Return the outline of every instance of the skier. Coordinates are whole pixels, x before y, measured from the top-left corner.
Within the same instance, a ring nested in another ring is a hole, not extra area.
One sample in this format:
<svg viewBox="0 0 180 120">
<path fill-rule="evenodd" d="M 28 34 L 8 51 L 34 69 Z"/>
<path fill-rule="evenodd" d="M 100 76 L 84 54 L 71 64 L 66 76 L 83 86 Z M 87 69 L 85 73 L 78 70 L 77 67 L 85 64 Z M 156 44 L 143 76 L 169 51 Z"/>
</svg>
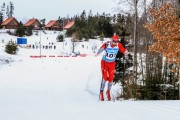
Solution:
<svg viewBox="0 0 180 120">
<path fill-rule="evenodd" d="M 102 79 L 100 89 L 100 94 L 99 96 L 101 101 L 104 101 L 104 93 L 103 93 L 107 80 L 108 82 L 107 90 L 106 92 L 107 98 L 110 102 L 111 98 L 110 91 L 112 86 L 114 77 L 115 69 L 115 59 L 118 52 L 119 51 L 121 51 L 125 56 L 126 58 L 128 54 L 128 53 L 127 49 L 124 48 L 122 44 L 117 41 L 119 41 L 119 37 L 118 35 L 114 35 L 111 40 L 112 41 L 108 41 L 103 44 L 99 49 L 96 55 L 96 56 L 103 52 L 104 50 L 105 52 L 105 53 L 102 58 L 101 63 Z"/>
</svg>

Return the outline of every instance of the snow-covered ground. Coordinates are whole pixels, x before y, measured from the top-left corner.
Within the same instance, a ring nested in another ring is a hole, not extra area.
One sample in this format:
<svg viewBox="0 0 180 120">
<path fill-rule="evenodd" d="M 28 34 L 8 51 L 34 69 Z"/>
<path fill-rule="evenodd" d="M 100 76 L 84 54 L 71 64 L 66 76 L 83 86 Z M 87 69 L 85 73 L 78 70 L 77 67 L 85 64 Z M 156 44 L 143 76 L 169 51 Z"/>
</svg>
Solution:
<svg viewBox="0 0 180 120">
<path fill-rule="evenodd" d="M 180 100 L 172 101 L 133 101 L 129 100 L 117 101 L 106 101 L 102 102 L 98 100 L 99 89 L 101 80 L 100 64 L 101 56 L 94 57 L 92 47 L 99 46 L 102 42 L 91 40 L 88 42 L 82 42 L 78 44 L 76 50 L 84 54 L 89 54 L 85 57 L 57 57 L 61 51 L 71 51 L 67 46 L 71 44 L 68 37 L 66 40 L 67 43 L 64 49 L 62 49 L 62 43 L 56 43 L 56 35 L 48 31 L 49 33 L 41 35 L 42 44 L 49 44 L 50 41 L 57 45 L 57 49 L 42 49 L 42 55 L 47 55 L 47 57 L 39 58 L 31 58 L 30 55 L 39 55 L 41 49 L 34 49 L 20 48 L 20 49 L 17 55 L 9 55 L 4 52 L 4 47 L 7 42 L 6 39 L 11 39 L 16 40 L 16 37 L 9 36 L 5 33 L 0 33 L 0 40 L 4 39 L 4 43 L 0 42 L 0 120 L 180 120 Z M 40 37 L 35 35 L 28 38 L 28 44 L 33 44 L 38 43 Z M 116 85 L 111 89 L 113 93 L 117 92 L 120 86 Z M 55 57 L 48 57 L 48 55 L 55 55 Z"/>
</svg>

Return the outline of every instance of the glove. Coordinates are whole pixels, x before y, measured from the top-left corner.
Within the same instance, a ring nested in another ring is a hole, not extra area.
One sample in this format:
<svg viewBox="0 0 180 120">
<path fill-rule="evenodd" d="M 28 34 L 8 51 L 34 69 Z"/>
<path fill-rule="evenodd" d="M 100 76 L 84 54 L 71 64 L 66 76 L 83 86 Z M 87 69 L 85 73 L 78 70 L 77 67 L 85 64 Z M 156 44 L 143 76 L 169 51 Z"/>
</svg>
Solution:
<svg viewBox="0 0 180 120">
<path fill-rule="evenodd" d="M 96 52 L 95 57 L 96 57 L 100 54 L 98 54 Z"/>
</svg>

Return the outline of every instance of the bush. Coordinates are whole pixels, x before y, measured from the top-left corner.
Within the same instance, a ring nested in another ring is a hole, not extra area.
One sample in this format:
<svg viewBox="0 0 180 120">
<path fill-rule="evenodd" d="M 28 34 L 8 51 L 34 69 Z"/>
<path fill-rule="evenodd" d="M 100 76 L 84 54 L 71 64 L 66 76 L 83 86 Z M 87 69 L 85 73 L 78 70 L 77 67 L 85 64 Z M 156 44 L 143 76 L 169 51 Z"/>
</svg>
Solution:
<svg viewBox="0 0 180 120">
<path fill-rule="evenodd" d="M 100 35 L 100 40 L 103 41 L 105 36 L 102 32 Z"/>
<path fill-rule="evenodd" d="M 57 39 L 57 42 L 63 42 L 64 37 L 62 36 L 64 35 L 58 35 L 56 39 Z"/>
<path fill-rule="evenodd" d="M 25 27 L 21 25 L 21 26 L 18 27 L 16 31 L 16 36 L 17 36 L 21 37 L 25 35 Z"/>
<path fill-rule="evenodd" d="M 25 32 L 27 36 L 31 36 L 33 33 L 33 26 L 29 26 L 31 27 L 26 28 L 26 32 Z"/>
<path fill-rule="evenodd" d="M 18 50 L 18 46 L 15 42 L 9 41 L 5 47 L 5 51 L 10 54 L 16 54 Z"/>
</svg>

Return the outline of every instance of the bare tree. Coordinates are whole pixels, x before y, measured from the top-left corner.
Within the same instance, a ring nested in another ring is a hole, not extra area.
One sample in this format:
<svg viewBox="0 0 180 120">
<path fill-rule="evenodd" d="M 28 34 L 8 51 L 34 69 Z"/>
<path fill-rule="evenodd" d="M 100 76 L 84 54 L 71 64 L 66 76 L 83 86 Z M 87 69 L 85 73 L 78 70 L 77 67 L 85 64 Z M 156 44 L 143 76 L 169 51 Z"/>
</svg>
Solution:
<svg viewBox="0 0 180 120">
<path fill-rule="evenodd" d="M 134 18 L 133 20 L 134 22 L 134 28 L 132 34 L 133 32 L 133 46 L 134 44 L 133 50 L 134 56 L 133 61 L 134 59 L 133 64 L 133 77 L 134 75 L 133 80 L 131 76 L 132 81 L 128 83 L 131 83 L 132 85 L 131 92 L 133 92 L 129 95 L 133 95 L 129 97 L 133 97 L 136 98 L 137 88 L 137 67 L 138 63 L 137 58 L 137 50 L 138 42 L 137 40 L 138 36 L 138 32 L 137 27 L 139 15 L 143 14 L 141 13 L 143 9 L 142 8 L 144 2 L 142 1 L 144 0 L 122 0 L 118 2 L 118 5 L 121 6 L 125 6 L 123 5 L 129 6 L 127 7 L 131 9 L 122 9 L 125 7 L 120 7 L 117 9 L 120 13 L 127 15 L 130 14 L 135 17 Z"/>
<path fill-rule="evenodd" d="M 135 85 L 136 82 L 137 84 L 137 17 L 138 17 L 137 13 L 138 15 L 137 10 L 137 4 L 139 0 L 134 0 L 134 6 L 135 10 L 134 15 L 134 51 L 133 49 L 134 55 L 133 69 L 134 73 L 134 80 L 133 80 Z M 136 88 L 134 89 L 135 91 L 134 98 L 136 98 Z"/>
<path fill-rule="evenodd" d="M 73 33 L 71 41 L 72 43 L 72 53 L 76 52 L 75 51 L 75 48 L 79 39 L 79 37 L 76 32 L 74 33 Z"/>
</svg>

